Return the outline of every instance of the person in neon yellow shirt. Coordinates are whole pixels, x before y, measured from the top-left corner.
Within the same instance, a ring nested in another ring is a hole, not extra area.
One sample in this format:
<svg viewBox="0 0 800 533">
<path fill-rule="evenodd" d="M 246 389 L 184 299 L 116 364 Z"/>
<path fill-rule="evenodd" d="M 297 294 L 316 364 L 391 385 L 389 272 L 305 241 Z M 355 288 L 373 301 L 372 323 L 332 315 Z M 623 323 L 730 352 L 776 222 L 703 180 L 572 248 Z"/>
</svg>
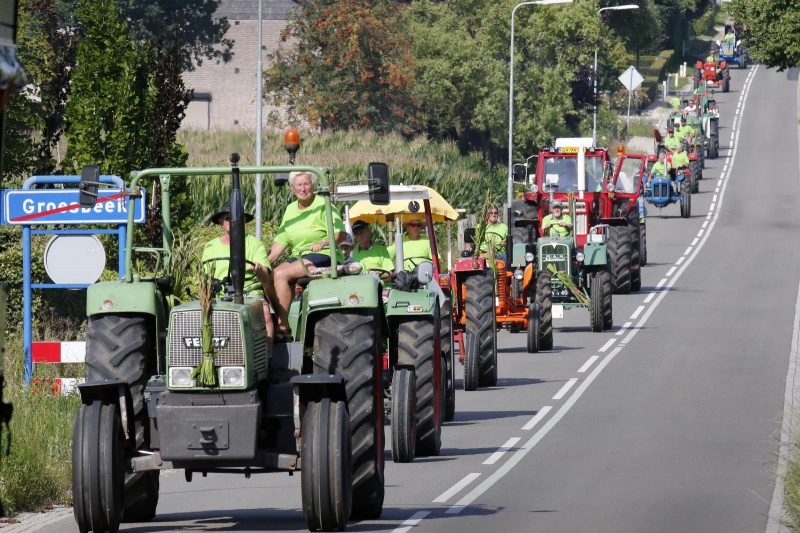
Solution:
<svg viewBox="0 0 800 533">
<path fill-rule="evenodd" d="M 686 117 L 682 117 L 681 122 L 680 135 L 676 134 L 676 138 L 687 143 L 687 146 L 692 146 L 694 142 L 696 135 L 695 129 L 687 124 Z"/>
<path fill-rule="evenodd" d="M 331 253 L 337 253 L 337 262 L 342 265 L 343 257 L 337 245 L 344 241 L 346 236 L 344 224 L 338 210 L 332 209 L 335 243 L 332 251 L 328 238 L 324 199 L 315 195 L 316 177 L 310 173 L 304 172 L 290 173 L 289 183 L 297 200 L 287 206 L 282 221 L 269 252 L 269 262 L 275 262 L 287 248 L 291 248 L 291 258 L 274 269 L 274 283 L 278 301 L 275 309 L 278 317 L 278 333 L 282 336 L 288 335 L 288 311 L 293 295 L 293 287 L 296 281 L 306 275 L 303 265 L 308 269 L 331 266 Z"/>
<path fill-rule="evenodd" d="M 425 261 L 432 262 L 432 255 L 429 237 L 421 234 L 424 226 L 424 219 L 419 215 L 411 215 L 405 217 L 403 225 L 407 232 L 403 239 L 403 246 L 404 270 L 408 271 L 412 271 L 416 266 Z M 390 258 L 394 261 L 396 254 L 395 244 L 391 244 L 388 248 Z"/>
<path fill-rule="evenodd" d="M 681 167 L 688 167 L 690 162 L 687 154 L 683 149 L 683 145 L 679 144 L 676 151 L 673 155 L 671 164 L 673 168 L 677 169 L 681 169 Z"/>
<path fill-rule="evenodd" d="M 573 226 L 571 217 L 563 213 L 563 203 L 559 200 L 555 200 L 550 204 L 551 213 L 543 218 L 541 230 L 544 236 L 553 237 L 566 237 L 571 235 Z"/>
<path fill-rule="evenodd" d="M 664 138 L 664 144 L 667 149 L 671 151 L 674 151 L 676 147 L 680 144 L 680 139 L 676 135 L 673 128 L 668 128 L 668 134 L 666 138 Z"/>
<path fill-rule="evenodd" d="M 274 335 L 274 325 L 269 303 L 277 301 L 271 273 L 273 269 L 264 244 L 253 235 L 245 235 L 245 259 L 251 262 L 246 265 L 244 284 L 244 292 L 250 297 L 262 300 L 267 334 L 271 346 Z M 231 209 L 230 202 L 226 202 L 219 211 L 210 218 L 213 222 L 220 225 L 224 231 L 223 235 L 208 242 L 204 247 L 202 254 L 202 259 L 205 269 L 211 274 L 214 279 L 222 280 L 229 277 L 230 257 L 230 217 Z M 253 219 L 252 215 L 245 213 L 245 223 Z"/>
<path fill-rule="evenodd" d="M 506 224 L 499 222 L 499 208 L 496 206 L 491 206 L 488 212 L 486 228 L 484 234 L 483 240 L 479 249 L 479 253 L 483 255 L 487 254 L 490 246 L 494 247 L 496 255 L 496 259 L 506 261 L 506 248 L 508 232 L 508 228 Z M 472 245 L 468 245 L 470 249 Z"/>
<path fill-rule="evenodd" d="M 659 159 L 651 168 L 646 184 L 648 188 L 650 184 L 654 176 L 658 175 L 663 177 L 667 177 L 671 166 L 666 160 L 666 151 L 661 151 L 659 155 Z"/>
<path fill-rule="evenodd" d="M 356 221 L 352 226 L 354 238 L 356 242 L 352 254 L 353 260 L 361 264 L 367 272 L 374 270 L 379 270 L 378 274 L 384 284 L 391 282 L 394 269 L 394 264 L 386 247 L 373 242 L 371 232 L 368 224 L 362 221 Z"/>
</svg>

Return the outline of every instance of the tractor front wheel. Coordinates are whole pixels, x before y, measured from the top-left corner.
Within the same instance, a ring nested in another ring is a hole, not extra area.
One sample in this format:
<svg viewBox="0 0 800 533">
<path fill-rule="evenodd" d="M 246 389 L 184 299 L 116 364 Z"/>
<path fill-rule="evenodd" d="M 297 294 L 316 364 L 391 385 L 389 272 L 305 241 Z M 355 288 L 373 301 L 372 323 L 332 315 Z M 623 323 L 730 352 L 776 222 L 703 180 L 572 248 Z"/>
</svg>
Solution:
<svg viewBox="0 0 800 533">
<path fill-rule="evenodd" d="M 122 519 L 125 476 L 125 455 L 121 421 L 118 406 L 114 404 L 105 404 L 97 399 L 92 404 L 81 405 L 75 422 L 73 434 L 72 471 L 72 492 L 74 499 L 74 515 L 81 533 L 91 532 L 117 532 Z"/>
<path fill-rule="evenodd" d="M 352 502 L 352 480 L 351 447 L 349 418 L 344 402 L 322 397 L 319 401 L 311 401 L 307 405 L 302 428 L 301 469 L 301 488 L 303 512 L 309 531 L 331 531 L 335 529 L 344 531 L 351 512 Z"/>
<path fill-rule="evenodd" d="M 536 289 L 534 300 L 539 308 L 539 325 L 540 337 L 539 350 L 544 351 L 553 349 L 553 331 L 551 274 L 548 272 L 541 271 L 536 274 Z"/>
<path fill-rule="evenodd" d="M 628 227 L 620 226 L 613 226 L 608 228 L 608 234 L 607 245 L 609 260 L 609 264 L 612 275 L 612 286 L 615 294 L 626 294 L 630 292 L 631 288 L 631 234 Z"/>
<path fill-rule="evenodd" d="M 449 297 L 441 308 L 440 331 L 440 339 L 441 353 L 445 364 L 442 371 L 446 373 L 444 412 L 444 420 L 449 421 L 453 420 L 455 416 L 455 377 L 453 328 L 452 303 Z"/>
<path fill-rule="evenodd" d="M 712 135 L 709 139 L 708 154 L 709 152 L 709 159 L 715 159 L 718 155 L 719 146 L 718 143 L 718 139 L 716 135 Z"/>
<path fill-rule="evenodd" d="M 539 316 L 540 312 L 540 308 L 538 304 L 534 302 L 529 305 L 527 336 L 527 349 L 529 353 L 538 353 L 540 350 L 540 343 L 541 339 L 540 334 L 540 320 Z"/>
<path fill-rule="evenodd" d="M 692 160 L 689 167 L 689 179 L 692 191 L 695 193 L 699 192 L 699 187 L 700 171 L 698 163 Z"/>
<path fill-rule="evenodd" d="M 495 284 L 492 270 L 487 270 L 470 275 L 466 281 L 466 333 L 473 335 L 477 338 L 478 382 L 479 386 L 493 386 L 497 385 L 496 316 L 494 289 Z"/>
<path fill-rule="evenodd" d="M 351 519 L 375 519 L 381 516 L 384 497 L 384 429 L 383 420 L 381 335 L 372 310 L 333 312 L 320 318 L 314 326 L 314 373 L 337 374 L 344 376 L 352 444 L 352 506 Z"/>
<path fill-rule="evenodd" d="M 691 196 L 692 192 L 689 184 L 684 182 L 681 187 L 681 193 L 682 199 L 680 203 L 681 215 L 682 218 L 689 218 L 691 215 Z"/>
<path fill-rule="evenodd" d="M 612 297 L 612 288 L 611 274 L 607 271 L 603 270 L 594 272 L 591 276 L 590 297 L 591 297 L 590 308 L 590 324 L 592 332 L 599 332 L 613 328 Z"/>
<path fill-rule="evenodd" d="M 392 441 L 392 455 L 394 462 L 405 463 L 413 461 L 415 457 L 416 443 L 416 382 L 413 371 L 404 368 L 395 370 L 392 382 L 392 404 L 391 419 Z"/>
<path fill-rule="evenodd" d="M 641 251 L 640 227 L 631 227 L 631 234 L 632 249 L 631 256 L 631 291 L 635 291 L 638 292 L 641 288 L 641 279 L 642 265 L 641 260 L 642 256 Z"/>
</svg>

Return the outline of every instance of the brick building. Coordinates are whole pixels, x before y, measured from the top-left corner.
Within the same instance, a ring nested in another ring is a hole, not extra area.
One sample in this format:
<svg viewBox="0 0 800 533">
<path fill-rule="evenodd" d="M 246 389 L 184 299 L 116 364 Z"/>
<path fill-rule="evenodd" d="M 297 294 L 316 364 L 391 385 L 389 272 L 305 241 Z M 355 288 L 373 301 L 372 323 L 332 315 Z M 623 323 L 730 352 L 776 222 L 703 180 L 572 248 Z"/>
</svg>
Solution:
<svg viewBox="0 0 800 533">
<path fill-rule="evenodd" d="M 242 128 L 254 131 L 256 127 L 257 68 L 258 52 L 258 0 L 222 0 L 217 13 L 217 17 L 227 17 L 230 27 L 225 37 L 234 41 L 232 61 L 226 64 L 207 60 L 193 71 L 184 73 L 184 81 L 187 89 L 194 89 L 194 100 L 189 104 L 183 123 L 183 128 L 229 130 Z M 264 66 L 268 66 L 267 55 L 278 47 L 280 35 L 297 4 L 292 0 L 262 0 L 263 42 Z M 265 104 L 262 111 L 265 122 L 268 114 L 275 108 Z"/>
</svg>

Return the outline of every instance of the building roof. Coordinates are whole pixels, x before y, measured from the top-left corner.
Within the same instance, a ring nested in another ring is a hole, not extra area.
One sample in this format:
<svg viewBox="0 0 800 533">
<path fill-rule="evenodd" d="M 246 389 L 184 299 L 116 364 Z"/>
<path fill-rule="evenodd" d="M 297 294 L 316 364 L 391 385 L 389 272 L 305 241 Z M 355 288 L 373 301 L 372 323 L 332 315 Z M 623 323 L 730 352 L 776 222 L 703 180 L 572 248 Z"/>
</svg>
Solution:
<svg viewBox="0 0 800 533">
<path fill-rule="evenodd" d="M 258 16 L 258 0 L 221 0 L 220 5 L 216 13 L 216 17 L 226 17 L 230 20 L 257 20 Z M 286 20 L 290 18 L 293 10 L 297 8 L 297 3 L 293 0 L 262 0 L 262 15 L 264 20 Z"/>
</svg>

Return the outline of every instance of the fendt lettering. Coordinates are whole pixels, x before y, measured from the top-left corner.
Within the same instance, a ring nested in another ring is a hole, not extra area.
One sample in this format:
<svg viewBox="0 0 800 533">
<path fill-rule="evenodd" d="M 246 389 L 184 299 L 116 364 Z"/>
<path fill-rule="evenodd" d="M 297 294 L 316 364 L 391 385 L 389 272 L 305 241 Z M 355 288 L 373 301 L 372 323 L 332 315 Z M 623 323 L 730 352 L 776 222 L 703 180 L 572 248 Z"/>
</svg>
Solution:
<svg viewBox="0 0 800 533">
<path fill-rule="evenodd" d="M 185 347 L 189 348 L 193 348 L 202 349 L 202 344 L 201 337 L 196 336 L 194 337 L 184 337 L 183 339 Z M 223 349 L 227 346 L 229 341 L 229 337 L 213 337 L 212 340 L 214 349 Z"/>
</svg>

